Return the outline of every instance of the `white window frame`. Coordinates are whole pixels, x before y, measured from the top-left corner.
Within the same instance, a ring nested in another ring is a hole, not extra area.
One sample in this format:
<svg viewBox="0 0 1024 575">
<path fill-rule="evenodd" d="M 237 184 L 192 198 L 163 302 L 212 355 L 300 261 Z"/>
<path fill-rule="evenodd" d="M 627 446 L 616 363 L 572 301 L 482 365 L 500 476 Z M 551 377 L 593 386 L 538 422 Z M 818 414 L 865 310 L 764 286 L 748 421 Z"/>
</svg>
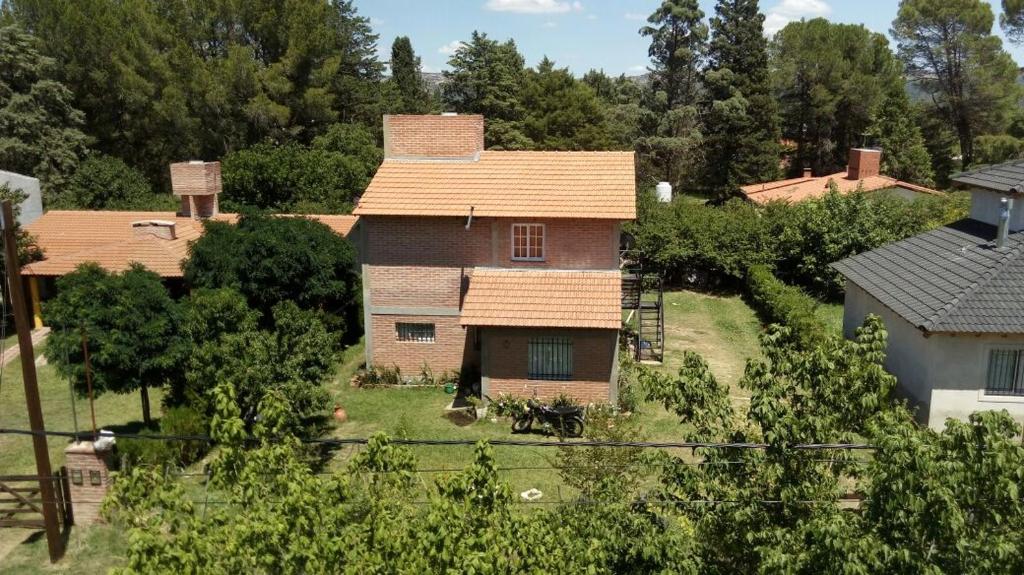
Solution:
<svg viewBox="0 0 1024 575">
<path fill-rule="evenodd" d="M 513 223 L 511 227 L 510 245 L 511 259 L 514 261 L 524 261 L 541 262 L 545 261 L 546 249 L 546 228 L 545 224 L 531 223 Z M 540 230 L 540 256 L 516 257 L 516 231 L 520 228 L 525 228 L 526 232 L 526 251 L 529 255 L 531 250 L 530 239 L 536 235 L 535 230 Z"/>
<path fill-rule="evenodd" d="M 436 343 L 436 324 L 429 322 L 396 322 L 395 326 L 396 340 L 401 343 Z M 429 326 L 429 336 L 423 335 L 417 335 L 419 330 L 425 331 Z M 406 337 L 403 337 L 403 327 L 409 330 Z"/>
</svg>

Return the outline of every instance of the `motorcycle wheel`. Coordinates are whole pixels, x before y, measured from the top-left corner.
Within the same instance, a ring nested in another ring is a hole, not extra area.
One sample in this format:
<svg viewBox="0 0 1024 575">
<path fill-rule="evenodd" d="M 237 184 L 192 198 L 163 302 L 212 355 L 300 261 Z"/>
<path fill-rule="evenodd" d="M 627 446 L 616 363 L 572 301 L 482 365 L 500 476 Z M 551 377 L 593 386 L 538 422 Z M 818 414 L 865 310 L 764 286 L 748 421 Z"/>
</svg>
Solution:
<svg viewBox="0 0 1024 575">
<path fill-rule="evenodd" d="M 528 416 L 517 418 L 513 419 L 512 425 L 512 429 L 513 433 L 525 433 L 529 431 L 532 425 L 533 418 Z"/>
<path fill-rule="evenodd" d="M 584 427 L 582 419 L 575 417 L 569 417 L 562 420 L 562 429 L 564 437 L 577 438 L 582 436 Z"/>
</svg>

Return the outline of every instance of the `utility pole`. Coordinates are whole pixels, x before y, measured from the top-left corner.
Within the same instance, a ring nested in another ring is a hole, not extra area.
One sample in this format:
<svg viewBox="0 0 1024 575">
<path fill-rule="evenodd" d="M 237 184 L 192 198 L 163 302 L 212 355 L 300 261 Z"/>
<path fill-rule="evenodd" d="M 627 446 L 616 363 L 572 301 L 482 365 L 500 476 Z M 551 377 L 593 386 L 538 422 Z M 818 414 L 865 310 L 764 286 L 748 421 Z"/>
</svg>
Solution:
<svg viewBox="0 0 1024 575">
<path fill-rule="evenodd" d="M 10 286 L 10 294 L 21 359 L 24 387 L 37 470 L 40 487 L 41 503 L 50 562 L 59 561 L 63 551 L 60 536 L 53 479 L 36 374 L 31 332 L 18 259 L 13 209 L 10 200 L 4 200 L 1 206 L 5 262 Z"/>
</svg>

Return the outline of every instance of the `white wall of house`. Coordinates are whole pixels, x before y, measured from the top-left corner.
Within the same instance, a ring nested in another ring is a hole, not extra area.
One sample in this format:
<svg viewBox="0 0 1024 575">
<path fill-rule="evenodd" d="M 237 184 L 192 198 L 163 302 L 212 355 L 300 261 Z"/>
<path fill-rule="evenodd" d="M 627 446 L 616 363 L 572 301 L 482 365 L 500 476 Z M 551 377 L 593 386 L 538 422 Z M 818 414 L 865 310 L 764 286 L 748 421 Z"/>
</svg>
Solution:
<svg viewBox="0 0 1024 575">
<path fill-rule="evenodd" d="M 1009 195 L 975 188 L 971 190 L 971 205 L 969 218 L 994 225 L 998 225 L 1001 211 L 1001 199 Z M 1024 198 L 1016 198 L 1011 209 L 1009 231 L 1016 231 L 1024 229 Z"/>
<path fill-rule="evenodd" d="M 899 392 L 919 408 L 918 417 L 932 428 L 941 429 L 948 417 L 964 419 L 973 411 L 1006 409 L 1016 419 L 1024 422 L 1024 397 L 992 396 L 984 393 L 990 351 L 994 348 L 1007 347 L 1024 348 L 1024 336 L 1007 337 L 994 335 L 983 336 L 934 334 L 927 337 L 918 329 L 883 305 L 857 285 L 847 281 L 844 313 L 844 335 L 850 339 L 868 314 L 872 313 L 882 318 L 889 335 L 885 368 L 899 379 Z"/>
<path fill-rule="evenodd" d="M 12 190 L 16 189 L 20 189 L 28 196 L 25 201 L 21 204 L 21 211 L 17 219 L 19 223 L 23 226 L 27 225 L 33 222 L 41 216 L 43 212 L 39 179 L 12 172 L 4 171 L 0 170 L 0 186 L 7 184 Z"/>
</svg>

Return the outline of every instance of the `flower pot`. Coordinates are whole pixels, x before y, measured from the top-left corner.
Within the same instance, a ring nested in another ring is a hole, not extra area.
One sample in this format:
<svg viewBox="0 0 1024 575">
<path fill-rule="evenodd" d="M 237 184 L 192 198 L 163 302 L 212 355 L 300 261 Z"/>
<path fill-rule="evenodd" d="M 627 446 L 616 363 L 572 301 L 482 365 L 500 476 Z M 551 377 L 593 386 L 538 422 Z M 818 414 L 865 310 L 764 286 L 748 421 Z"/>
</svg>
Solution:
<svg viewBox="0 0 1024 575">
<path fill-rule="evenodd" d="M 340 406 L 335 406 L 333 414 L 334 419 L 340 423 L 347 421 L 347 412 Z"/>
</svg>

